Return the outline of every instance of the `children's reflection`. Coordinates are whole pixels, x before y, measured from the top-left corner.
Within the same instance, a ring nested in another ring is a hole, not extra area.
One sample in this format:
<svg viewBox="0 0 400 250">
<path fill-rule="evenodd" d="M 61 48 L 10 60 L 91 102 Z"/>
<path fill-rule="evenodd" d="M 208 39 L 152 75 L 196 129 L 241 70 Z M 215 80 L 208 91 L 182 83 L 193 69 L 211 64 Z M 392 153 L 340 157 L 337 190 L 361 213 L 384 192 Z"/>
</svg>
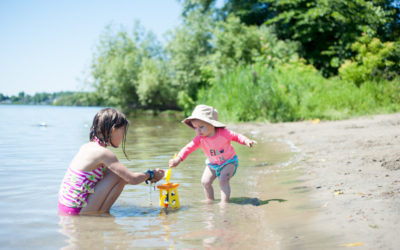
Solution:
<svg viewBox="0 0 400 250">
<path fill-rule="evenodd" d="M 108 248 L 113 249 L 115 248 L 128 249 L 132 241 L 126 240 L 128 235 L 125 229 L 123 230 L 122 226 L 115 222 L 115 217 L 108 215 L 103 216 L 59 216 L 60 218 L 59 224 L 60 228 L 59 232 L 67 236 L 67 245 L 63 249 L 100 249 Z"/>
<path fill-rule="evenodd" d="M 160 210 L 159 218 L 161 221 L 161 223 L 160 223 L 162 227 L 164 232 L 162 235 L 163 240 L 166 242 L 170 250 L 175 248 L 175 242 L 174 238 L 176 237 L 171 237 L 171 226 L 173 226 L 177 224 L 177 218 L 174 216 L 170 216 L 177 212 L 178 211 L 163 209 Z M 167 215 L 170 214 L 169 218 L 168 219 Z"/>
<path fill-rule="evenodd" d="M 229 212 L 231 208 L 232 204 L 226 203 L 222 203 L 218 204 L 209 204 L 204 207 L 204 228 L 206 231 L 204 235 L 203 242 L 203 247 L 208 248 L 213 248 L 219 246 L 223 246 L 228 248 L 234 243 L 236 235 L 236 230 L 233 230 L 232 225 L 232 221 L 233 219 Z"/>
</svg>

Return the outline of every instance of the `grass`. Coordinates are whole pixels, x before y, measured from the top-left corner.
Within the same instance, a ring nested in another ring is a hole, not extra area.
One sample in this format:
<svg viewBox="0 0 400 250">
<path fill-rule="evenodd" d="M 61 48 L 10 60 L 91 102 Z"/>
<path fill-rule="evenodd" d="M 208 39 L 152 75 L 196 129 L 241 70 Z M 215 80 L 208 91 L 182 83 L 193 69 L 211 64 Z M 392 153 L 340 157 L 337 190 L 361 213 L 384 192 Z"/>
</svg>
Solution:
<svg viewBox="0 0 400 250">
<path fill-rule="evenodd" d="M 263 65 L 243 66 L 239 67 L 225 75 L 217 77 L 213 80 L 210 88 L 199 91 L 197 103 L 204 103 L 216 107 L 219 111 L 221 120 L 234 122 L 243 121 L 260 121 L 267 120 L 271 122 L 306 120 L 310 119 L 335 120 L 369 114 L 390 113 L 400 111 L 400 79 L 389 81 L 385 80 L 365 82 L 358 88 L 354 83 L 342 80 L 336 77 L 327 79 L 323 77 L 313 67 L 296 62 L 272 68 L 268 68 Z"/>
</svg>

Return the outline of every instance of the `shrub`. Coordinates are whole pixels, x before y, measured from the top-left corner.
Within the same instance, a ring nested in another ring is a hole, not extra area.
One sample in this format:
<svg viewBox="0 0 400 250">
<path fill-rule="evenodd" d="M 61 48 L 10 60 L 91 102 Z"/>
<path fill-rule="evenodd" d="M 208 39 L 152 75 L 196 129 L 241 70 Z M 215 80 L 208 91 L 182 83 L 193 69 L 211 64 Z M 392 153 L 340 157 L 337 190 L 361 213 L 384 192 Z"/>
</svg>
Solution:
<svg viewBox="0 0 400 250">
<path fill-rule="evenodd" d="M 211 88 L 200 90 L 197 103 L 205 103 L 216 107 L 220 112 L 221 119 L 234 122 L 241 121 L 268 120 L 272 122 L 304 120 L 317 118 L 322 119 L 342 119 L 356 115 L 371 114 L 385 112 L 394 112 L 400 110 L 400 79 L 375 81 L 369 81 L 358 87 L 350 81 L 346 81 L 337 77 L 326 79 L 313 67 L 305 64 L 301 61 L 294 61 L 271 68 L 259 63 L 252 66 L 239 66 L 225 75 L 213 79 Z"/>
<path fill-rule="evenodd" d="M 373 38 L 363 33 L 363 36 L 351 46 L 353 51 L 357 52 L 357 55 L 351 60 L 346 60 L 339 69 L 339 74 L 342 79 L 351 81 L 358 86 L 367 81 L 383 79 L 391 80 L 400 75 L 400 43 L 390 42 L 383 43 L 377 38 Z"/>
</svg>

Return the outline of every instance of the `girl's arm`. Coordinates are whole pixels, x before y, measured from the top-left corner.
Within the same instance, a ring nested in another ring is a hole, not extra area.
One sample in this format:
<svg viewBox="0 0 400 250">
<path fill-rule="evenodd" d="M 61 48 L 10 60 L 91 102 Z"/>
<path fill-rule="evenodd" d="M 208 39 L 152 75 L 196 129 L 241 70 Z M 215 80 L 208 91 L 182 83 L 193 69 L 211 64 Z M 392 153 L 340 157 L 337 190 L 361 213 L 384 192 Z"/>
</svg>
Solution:
<svg viewBox="0 0 400 250">
<path fill-rule="evenodd" d="M 116 174 L 129 184 L 133 184 L 134 185 L 139 184 L 145 181 L 150 179 L 150 174 L 148 173 L 135 173 L 131 172 L 128 168 L 121 163 L 119 161 L 115 155 L 115 154 L 108 150 L 105 153 L 103 163 L 104 161 L 105 166 L 107 167 Z M 163 178 L 164 174 L 164 171 L 159 169 L 155 169 L 157 170 L 154 170 L 154 178 L 150 181 L 155 182 L 156 182 Z"/>
</svg>

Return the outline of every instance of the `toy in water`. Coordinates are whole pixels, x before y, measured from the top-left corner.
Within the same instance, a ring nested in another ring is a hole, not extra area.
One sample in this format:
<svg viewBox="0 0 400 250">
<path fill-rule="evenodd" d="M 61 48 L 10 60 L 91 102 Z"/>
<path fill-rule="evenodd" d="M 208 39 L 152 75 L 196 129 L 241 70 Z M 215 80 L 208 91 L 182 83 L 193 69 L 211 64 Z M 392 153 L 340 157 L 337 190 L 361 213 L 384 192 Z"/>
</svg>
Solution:
<svg viewBox="0 0 400 250">
<path fill-rule="evenodd" d="M 180 185 L 177 183 L 170 183 L 171 172 L 171 168 L 170 167 L 167 171 L 166 176 L 166 184 L 162 184 L 157 186 L 157 187 L 160 191 L 160 206 L 164 208 L 168 208 L 169 207 L 175 209 L 176 209 L 180 208 L 179 197 L 178 195 L 177 188 Z M 175 154 L 174 159 L 176 156 Z"/>
<path fill-rule="evenodd" d="M 177 183 L 165 183 L 167 184 L 162 184 L 157 186 L 157 187 L 160 191 L 160 206 L 164 208 L 168 208 L 169 207 L 175 209 L 181 208 L 180 207 L 179 198 L 177 190 L 177 187 L 180 185 Z"/>
</svg>

